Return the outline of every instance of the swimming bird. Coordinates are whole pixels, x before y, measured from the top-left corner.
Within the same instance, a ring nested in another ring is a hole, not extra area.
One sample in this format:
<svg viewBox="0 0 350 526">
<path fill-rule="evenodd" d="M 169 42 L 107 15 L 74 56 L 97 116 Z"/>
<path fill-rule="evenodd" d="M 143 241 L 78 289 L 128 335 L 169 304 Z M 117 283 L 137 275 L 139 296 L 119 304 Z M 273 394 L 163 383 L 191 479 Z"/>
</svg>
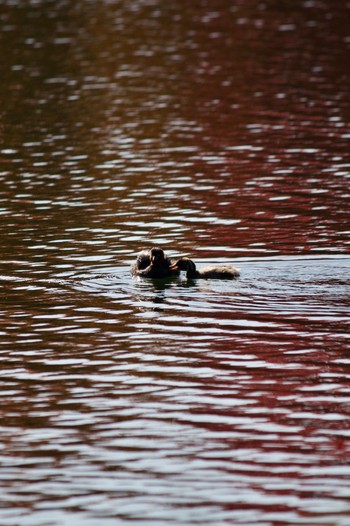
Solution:
<svg viewBox="0 0 350 526">
<path fill-rule="evenodd" d="M 167 257 L 162 249 L 154 246 L 151 250 L 142 250 L 137 257 L 136 261 L 131 268 L 131 275 L 148 278 L 165 278 L 179 275 L 180 271 L 176 269 L 171 268 L 172 264 L 171 260 Z"/>
<path fill-rule="evenodd" d="M 148 249 L 144 249 L 137 255 L 136 262 L 132 264 L 131 269 L 131 274 L 136 275 L 138 271 L 146 269 L 150 264 L 151 260 L 150 257 L 150 250 Z"/>
<path fill-rule="evenodd" d="M 239 277 L 240 273 L 239 269 L 229 265 L 209 266 L 197 270 L 195 263 L 189 258 L 184 257 L 177 260 L 172 266 L 171 264 L 170 270 L 186 271 L 186 277 L 189 279 L 196 279 L 200 278 L 207 279 L 231 279 Z"/>
</svg>

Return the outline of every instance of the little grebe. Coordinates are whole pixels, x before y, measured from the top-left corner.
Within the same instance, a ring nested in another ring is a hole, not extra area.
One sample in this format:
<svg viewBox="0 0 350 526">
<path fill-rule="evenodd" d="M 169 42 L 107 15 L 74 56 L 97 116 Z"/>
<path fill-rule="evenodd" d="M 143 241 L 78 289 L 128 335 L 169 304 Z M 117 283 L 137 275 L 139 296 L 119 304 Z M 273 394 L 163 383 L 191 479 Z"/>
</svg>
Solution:
<svg viewBox="0 0 350 526">
<path fill-rule="evenodd" d="M 240 276 L 240 271 L 236 268 L 228 265 L 216 266 L 208 266 L 201 269 L 197 270 L 194 262 L 188 258 L 183 257 L 174 263 L 170 268 L 171 270 L 186 271 L 186 277 L 189 279 L 195 279 L 199 278 L 208 279 L 231 279 L 236 278 Z"/>
<path fill-rule="evenodd" d="M 165 255 L 163 250 L 154 246 L 151 250 L 142 250 L 137 257 L 136 261 L 131 268 L 131 275 L 148 278 L 165 278 L 179 275 L 179 270 L 171 268 L 172 264 L 171 260 Z"/>
</svg>

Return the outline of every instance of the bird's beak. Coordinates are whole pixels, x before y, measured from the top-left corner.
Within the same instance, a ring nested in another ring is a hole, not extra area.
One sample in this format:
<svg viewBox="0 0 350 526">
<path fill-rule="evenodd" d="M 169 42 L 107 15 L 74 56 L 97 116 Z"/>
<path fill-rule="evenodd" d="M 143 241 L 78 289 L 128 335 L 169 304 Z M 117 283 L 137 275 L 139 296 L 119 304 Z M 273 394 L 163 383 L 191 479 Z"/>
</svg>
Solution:
<svg viewBox="0 0 350 526">
<path fill-rule="evenodd" d="M 178 266 L 176 264 L 174 264 L 170 266 L 169 269 L 172 270 L 176 270 L 174 271 L 179 270 Z"/>
</svg>

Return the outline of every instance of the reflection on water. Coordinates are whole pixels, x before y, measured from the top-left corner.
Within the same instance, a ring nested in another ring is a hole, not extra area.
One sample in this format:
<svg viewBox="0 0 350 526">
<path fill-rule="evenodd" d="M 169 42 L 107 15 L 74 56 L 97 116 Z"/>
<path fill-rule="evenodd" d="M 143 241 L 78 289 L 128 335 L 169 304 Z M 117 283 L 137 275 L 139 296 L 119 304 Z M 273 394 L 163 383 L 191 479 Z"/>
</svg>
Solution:
<svg viewBox="0 0 350 526">
<path fill-rule="evenodd" d="M 22 278 L 2 279 L 6 293 L 6 321 L 2 323 L 4 345 L 12 352 L 3 353 L 1 434 L 5 448 L 1 457 L 3 497 L 8 507 L 3 524 L 32 523 L 25 520 L 30 507 L 34 524 L 52 523 L 73 522 L 79 524 L 89 517 L 92 524 L 120 519 L 184 523 L 201 522 L 284 523 L 322 524 L 323 517 L 345 525 L 349 512 L 349 465 L 347 456 L 349 431 L 349 362 L 347 353 L 349 334 L 349 257 L 304 259 L 294 258 L 240 261 L 244 274 L 238 281 L 199 280 L 189 282 L 183 277 L 161 282 L 130 280 L 128 267 L 115 267 L 55 280 Z"/>
<path fill-rule="evenodd" d="M 3 2 L 1 13 L 0 172 L 1 392 L 1 526 L 18 526 L 140 524 L 284 524 L 348 525 L 350 508 L 349 415 L 349 139 L 348 4 L 340 1 L 272 2 L 220 2 L 88 1 L 23 2 L 16 0 Z M 160 245 L 171 255 L 186 254 L 200 264 L 227 263 L 241 267 L 242 277 L 236 281 L 174 279 L 156 282 L 131 279 L 129 267 L 141 247 Z"/>
</svg>

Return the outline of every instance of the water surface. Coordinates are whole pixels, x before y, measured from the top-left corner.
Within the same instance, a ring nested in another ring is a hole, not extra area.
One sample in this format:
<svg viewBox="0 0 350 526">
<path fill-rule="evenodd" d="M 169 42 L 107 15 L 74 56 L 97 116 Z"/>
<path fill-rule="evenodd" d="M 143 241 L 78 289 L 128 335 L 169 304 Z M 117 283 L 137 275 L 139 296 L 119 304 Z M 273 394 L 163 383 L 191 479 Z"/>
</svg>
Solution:
<svg viewBox="0 0 350 526">
<path fill-rule="evenodd" d="M 349 398 L 349 269 L 350 128 L 349 123 L 349 3 L 338 1 L 259 2 L 161 1 L 7 1 L 1 6 L 0 175 L 1 292 L 0 523 L 5 526 L 106 526 L 118 524 L 285 525 L 348 526 L 350 513 Z M 128 268 L 142 247 L 159 245 L 171 255 L 188 254 L 199 265 L 229 263 L 241 267 L 241 279 L 187 281 L 185 276 L 165 281 L 132 280 Z"/>
</svg>

